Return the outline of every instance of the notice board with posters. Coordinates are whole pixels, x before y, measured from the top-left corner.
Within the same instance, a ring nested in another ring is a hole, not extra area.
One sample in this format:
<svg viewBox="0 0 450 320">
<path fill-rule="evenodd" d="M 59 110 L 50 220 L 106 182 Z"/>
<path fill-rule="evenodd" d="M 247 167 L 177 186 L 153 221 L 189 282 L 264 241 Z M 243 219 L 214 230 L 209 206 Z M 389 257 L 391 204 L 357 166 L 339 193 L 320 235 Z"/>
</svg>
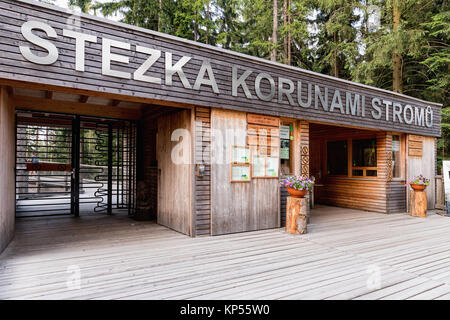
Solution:
<svg viewBox="0 0 450 320">
<path fill-rule="evenodd" d="M 278 178 L 279 174 L 279 170 L 278 166 L 280 154 L 279 141 L 282 133 L 279 123 L 279 118 L 270 116 L 250 114 L 247 114 L 247 143 L 251 151 L 251 161 L 252 171 L 251 169 L 252 178 Z"/>
</svg>

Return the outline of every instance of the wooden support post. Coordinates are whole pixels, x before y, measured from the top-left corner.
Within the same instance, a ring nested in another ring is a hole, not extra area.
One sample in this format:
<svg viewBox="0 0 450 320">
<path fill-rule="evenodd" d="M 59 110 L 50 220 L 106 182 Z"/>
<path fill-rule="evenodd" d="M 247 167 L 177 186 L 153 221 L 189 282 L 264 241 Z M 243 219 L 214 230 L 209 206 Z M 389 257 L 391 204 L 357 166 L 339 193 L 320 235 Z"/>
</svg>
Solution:
<svg viewBox="0 0 450 320">
<path fill-rule="evenodd" d="M 293 234 L 305 234 L 307 231 L 307 216 L 308 202 L 308 198 L 297 198 L 289 196 L 287 197 L 286 212 L 286 232 Z"/>
<path fill-rule="evenodd" d="M 411 190 L 410 193 L 410 215 L 413 216 L 422 217 L 426 217 L 427 215 L 427 201 L 426 192 L 424 191 L 417 191 Z"/>
</svg>

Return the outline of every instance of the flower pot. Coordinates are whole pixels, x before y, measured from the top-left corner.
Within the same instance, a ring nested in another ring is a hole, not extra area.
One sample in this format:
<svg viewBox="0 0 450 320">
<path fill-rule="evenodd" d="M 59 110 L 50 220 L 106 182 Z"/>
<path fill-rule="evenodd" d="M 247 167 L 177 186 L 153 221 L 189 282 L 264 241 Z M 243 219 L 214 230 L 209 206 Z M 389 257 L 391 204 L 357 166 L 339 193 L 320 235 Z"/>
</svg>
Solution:
<svg viewBox="0 0 450 320">
<path fill-rule="evenodd" d="M 421 191 L 425 190 L 427 186 L 425 185 L 414 184 L 410 184 L 411 188 L 415 191 Z"/>
<path fill-rule="evenodd" d="M 290 195 L 290 196 L 298 198 L 304 198 L 308 191 L 306 190 L 299 190 L 288 187 L 286 187 L 287 190 Z"/>
</svg>

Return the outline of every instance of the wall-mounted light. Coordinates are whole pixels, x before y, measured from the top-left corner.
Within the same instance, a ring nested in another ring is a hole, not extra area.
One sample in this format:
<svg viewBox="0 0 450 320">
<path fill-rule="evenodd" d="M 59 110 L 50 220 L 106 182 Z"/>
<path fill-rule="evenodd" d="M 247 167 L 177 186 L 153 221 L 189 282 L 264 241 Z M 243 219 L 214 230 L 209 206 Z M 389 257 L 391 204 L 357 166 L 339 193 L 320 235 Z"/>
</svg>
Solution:
<svg viewBox="0 0 450 320">
<path fill-rule="evenodd" d="M 204 176 L 205 172 L 205 165 L 201 164 L 197 164 L 197 176 L 200 177 Z"/>
</svg>

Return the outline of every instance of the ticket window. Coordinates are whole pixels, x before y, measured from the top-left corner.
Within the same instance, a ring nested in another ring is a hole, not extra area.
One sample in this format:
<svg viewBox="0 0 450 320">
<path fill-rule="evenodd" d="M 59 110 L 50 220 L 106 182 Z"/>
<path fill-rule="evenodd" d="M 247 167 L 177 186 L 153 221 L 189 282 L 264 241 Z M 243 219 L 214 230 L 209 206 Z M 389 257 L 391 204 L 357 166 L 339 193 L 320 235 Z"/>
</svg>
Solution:
<svg viewBox="0 0 450 320">
<path fill-rule="evenodd" d="M 293 156 L 294 137 L 294 133 L 293 129 L 294 129 L 293 123 L 289 122 L 282 122 L 280 126 L 280 167 L 281 175 L 294 175 Z"/>
</svg>

